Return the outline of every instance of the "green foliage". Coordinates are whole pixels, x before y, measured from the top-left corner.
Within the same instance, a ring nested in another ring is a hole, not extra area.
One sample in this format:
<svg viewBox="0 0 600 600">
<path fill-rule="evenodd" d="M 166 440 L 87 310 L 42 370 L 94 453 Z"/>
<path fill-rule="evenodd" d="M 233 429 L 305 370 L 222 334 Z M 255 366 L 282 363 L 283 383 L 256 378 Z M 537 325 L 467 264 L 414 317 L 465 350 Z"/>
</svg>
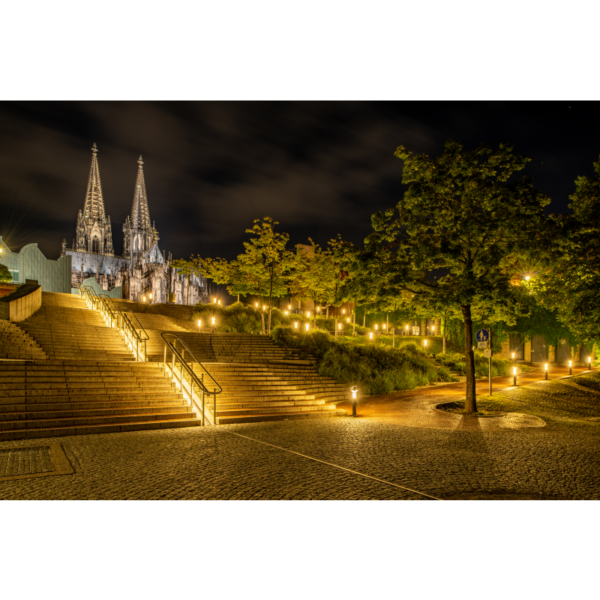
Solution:
<svg viewBox="0 0 600 600">
<path fill-rule="evenodd" d="M 0 282 L 5 283 L 11 282 L 12 281 L 12 277 L 9 270 L 5 265 L 0 263 Z"/>
<path fill-rule="evenodd" d="M 193 320 L 203 319 L 203 326 L 210 326 L 211 320 L 214 315 L 215 318 L 215 331 L 222 333 L 248 333 L 259 334 L 262 330 L 261 310 L 255 309 L 254 307 L 246 306 L 241 303 L 235 303 L 226 307 L 216 306 L 213 304 L 198 304 L 194 307 Z M 277 326 L 290 326 L 294 320 L 301 322 L 306 322 L 306 318 L 301 315 L 286 315 L 281 311 L 277 309 L 273 309 L 272 315 L 273 323 Z"/>
<path fill-rule="evenodd" d="M 437 362 L 462 375 L 466 375 L 466 364 L 464 355 L 457 353 L 448 353 L 446 354 L 437 354 L 435 358 Z M 508 360 L 500 358 L 492 357 L 492 376 L 507 376 L 511 374 L 512 363 Z M 476 377 L 480 378 L 489 376 L 489 359 L 485 357 L 477 351 L 474 355 L 475 361 L 475 369 Z"/>
<path fill-rule="evenodd" d="M 408 344 L 401 350 L 395 350 L 385 346 L 359 345 L 342 341 L 337 341 L 325 331 L 315 330 L 309 333 L 298 332 L 288 327 L 278 327 L 273 330 L 271 337 L 276 344 L 298 349 L 306 355 L 316 358 L 316 366 L 319 373 L 351 386 L 356 385 L 360 388 L 362 394 L 369 395 L 387 394 L 396 391 L 407 390 L 438 381 L 452 381 L 452 376 L 447 369 L 440 370 L 416 344 Z"/>
</svg>

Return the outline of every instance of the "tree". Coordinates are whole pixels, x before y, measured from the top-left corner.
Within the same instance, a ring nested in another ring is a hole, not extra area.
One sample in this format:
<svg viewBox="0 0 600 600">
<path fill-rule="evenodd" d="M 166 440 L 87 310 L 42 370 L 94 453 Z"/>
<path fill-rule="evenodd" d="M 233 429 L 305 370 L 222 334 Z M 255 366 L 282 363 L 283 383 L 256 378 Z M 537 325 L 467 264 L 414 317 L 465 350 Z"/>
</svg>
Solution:
<svg viewBox="0 0 600 600">
<path fill-rule="evenodd" d="M 5 265 L 0 263 L 0 282 L 5 283 L 11 282 L 12 281 L 12 277 L 9 270 Z"/>
<path fill-rule="evenodd" d="M 286 247 L 289 237 L 287 233 L 275 232 L 275 226 L 279 224 L 270 217 L 266 217 L 255 220 L 252 228 L 245 231 L 254 235 L 248 242 L 244 242 L 245 253 L 238 256 L 236 263 L 235 270 L 241 277 L 245 277 L 247 282 L 247 292 L 269 298 L 268 332 L 270 335 L 271 327 L 272 301 L 273 297 L 282 297 L 288 293 L 289 273 L 293 255 Z"/>
<path fill-rule="evenodd" d="M 514 155 L 512 145 L 502 143 L 496 152 L 483 145 L 467 153 L 459 142 L 447 141 L 442 156 L 432 159 L 425 155 L 415 155 L 400 145 L 394 155 L 404 161 L 402 182 L 410 186 L 397 205 L 397 217 L 393 209 L 373 215 L 372 222 L 375 231 L 368 239 L 368 244 L 392 244 L 396 247 L 395 268 L 392 282 L 400 289 L 412 292 L 422 306 L 438 310 L 444 305 L 461 311 L 465 328 L 466 388 L 465 413 L 476 412 L 475 373 L 472 324 L 474 307 L 485 307 L 490 320 L 511 319 L 511 309 L 518 303 L 517 286 L 510 286 L 510 263 L 518 256 L 533 250 L 536 236 L 544 221 L 544 208 L 551 200 L 533 188 L 529 178 L 510 181 L 511 176 L 522 170 L 530 159 Z"/>
<path fill-rule="evenodd" d="M 552 215 L 546 229 L 544 254 L 547 259 L 547 267 L 529 282 L 532 292 L 543 306 L 554 310 L 558 319 L 568 327 L 575 339 L 593 341 L 600 339 L 600 160 L 594 164 L 594 177 L 579 176 L 575 183 L 575 192 L 570 198 L 569 208 L 573 211 L 573 215 Z"/>
</svg>

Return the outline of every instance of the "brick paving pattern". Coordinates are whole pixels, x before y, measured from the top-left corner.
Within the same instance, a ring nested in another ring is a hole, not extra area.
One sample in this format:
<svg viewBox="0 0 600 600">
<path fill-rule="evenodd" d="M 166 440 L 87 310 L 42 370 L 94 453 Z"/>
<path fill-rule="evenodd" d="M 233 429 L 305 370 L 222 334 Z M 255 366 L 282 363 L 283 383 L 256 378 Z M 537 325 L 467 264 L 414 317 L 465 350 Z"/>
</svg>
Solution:
<svg viewBox="0 0 600 600">
<path fill-rule="evenodd" d="M 9 477 L 19 475 L 26 475 L 50 472 L 54 471 L 54 467 L 51 461 L 48 446 L 44 447 L 18 448 L 0 450 L 0 477 Z"/>
<path fill-rule="evenodd" d="M 378 417 L 342 418 L 308 422 L 290 421 L 223 426 L 220 431 L 213 427 L 76 436 L 49 441 L 61 443 L 76 473 L 68 475 L 0 482 L 0 498 L 7 499 L 424 499 L 417 494 L 228 433 L 237 433 L 439 498 L 511 498 L 600 499 L 600 456 L 596 426 L 587 431 L 552 431 L 545 427 L 514 430 L 433 429 L 403 426 L 392 420 Z M 27 445 L 28 441 L 0 443 L 0 450 Z"/>
</svg>

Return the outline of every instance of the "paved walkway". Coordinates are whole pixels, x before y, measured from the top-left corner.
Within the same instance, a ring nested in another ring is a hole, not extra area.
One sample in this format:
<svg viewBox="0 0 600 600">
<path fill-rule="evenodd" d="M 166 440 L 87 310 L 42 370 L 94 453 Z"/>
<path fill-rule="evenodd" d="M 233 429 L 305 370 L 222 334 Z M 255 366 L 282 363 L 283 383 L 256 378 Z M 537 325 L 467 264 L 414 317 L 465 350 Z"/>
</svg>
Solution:
<svg viewBox="0 0 600 600">
<path fill-rule="evenodd" d="M 478 431 L 491 431 L 507 429 L 515 429 L 545 427 L 545 422 L 537 417 L 520 413 L 500 413 L 496 416 L 472 415 L 464 415 L 437 410 L 436 406 L 442 403 L 463 400 L 465 396 L 465 383 L 454 383 L 385 395 L 368 397 L 359 402 L 357 406 L 357 417 L 367 417 L 387 420 L 404 426 L 443 429 L 460 429 Z M 518 376 L 517 385 L 522 386 L 544 380 L 544 372 L 540 369 Z M 492 392 L 514 389 L 513 377 L 494 377 L 492 381 Z M 553 367 L 549 375 L 549 380 L 569 377 L 569 368 Z M 489 394 L 489 379 L 476 381 L 476 392 L 478 396 Z M 588 372 L 588 368 L 573 368 L 573 376 Z M 351 413 L 352 407 L 349 402 L 337 406 Z"/>
</svg>

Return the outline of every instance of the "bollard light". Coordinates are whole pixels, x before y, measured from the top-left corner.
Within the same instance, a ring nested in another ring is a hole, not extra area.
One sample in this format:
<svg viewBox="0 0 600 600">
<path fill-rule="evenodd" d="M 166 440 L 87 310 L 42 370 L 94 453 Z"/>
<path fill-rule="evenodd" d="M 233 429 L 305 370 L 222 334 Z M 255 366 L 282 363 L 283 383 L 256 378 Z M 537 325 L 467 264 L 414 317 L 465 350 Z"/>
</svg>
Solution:
<svg viewBox="0 0 600 600">
<path fill-rule="evenodd" d="M 263 305 L 263 311 L 266 310 L 266 305 Z"/>
<path fill-rule="evenodd" d="M 217 300 L 216 296 L 213 300 L 213 301 L 216 305 L 217 302 Z"/>
<path fill-rule="evenodd" d="M 259 304 L 257 303 L 255 303 L 255 307 L 258 308 Z"/>
<path fill-rule="evenodd" d="M 386 324 L 382 324 L 384 325 L 382 326 L 385 331 L 386 328 Z"/>
<path fill-rule="evenodd" d="M 149 293 L 149 298 L 152 299 L 152 293 Z"/>
<path fill-rule="evenodd" d="M 570 360 L 569 363 L 569 375 L 572 375 L 572 360 Z"/>
<path fill-rule="evenodd" d="M 590 354 L 588 357 L 588 367 L 591 371 L 592 366 L 591 362 L 592 358 Z"/>
<path fill-rule="evenodd" d="M 545 370 L 545 380 L 548 380 L 548 366 L 547 362 L 544 366 Z"/>
<path fill-rule="evenodd" d="M 309 331 L 309 325 L 307 322 L 305 326 L 306 331 Z"/>
<path fill-rule="evenodd" d="M 342 309 L 342 314 L 345 314 L 346 310 L 344 309 Z"/>
<path fill-rule="evenodd" d="M 428 340 L 426 339 L 425 338 L 424 343 L 425 350 L 427 353 L 427 346 Z"/>
<path fill-rule="evenodd" d="M 294 322 L 294 327 L 297 328 L 298 328 L 298 322 Z"/>
<path fill-rule="evenodd" d="M 288 310 L 291 310 L 291 304 L 288 305 Z"/>
<path fill-rule="evenodd" d="M 218 301 L 218 305 L 221 305 L 221 301 L 219 299 Z"/>
<path fill-rule="evenodd" d="M 356 418 L 356 413 L 357 395 L 358 389 L 355 385 L 354 387 L 352 387 L 350 391 L 352 392 L 352 416 Z"/>
<path fill-rule="evenodd" d="M 307 311 L 307 317 L 310 318 L 310 311 Z"/>
<path fill-rule="evenodd" d="M 200 329 L 202 325 L 202 321 L 200 320 L 198 320 L 198 326 Z"/>
<path fill-rule="evenodd" d="M 342 328 L 342 324 L 340 324 L 342 323 L 338 324 L 338 329 L 341 330 Z"/>
<path fill-rule="evenodd" d="M 347 322 L 350 323 L 350 317 L 347 317 Z"/>
<path fill-rule="evenodd" d="M 431 327 L 432 331 L 432 335 L 433 334 L 435 330 L 435 326 L 433 324 Z"/>
<path fill-rule="evenodd" d="M 378 324 L 375 324 L 375 328 L 377 331 L 378 327 Z"/>
<path fill-rule="evenodd" d="M 215 323 L 215 317 L 212 317 L 212 324 L 214 327 Z"/>
<path fill-rule="evenodd" d="M 517 368 L 515 367 L 513 367 L 513 385 L 516 386 L 517 386 Z"/>
<path fill-rule="evenodd" d="M 369 334 L 369 337 L 372 341 L 373 337 L 373 333 L 371 331 Z"/>
<path fill-rule="evenodd" d="M 513 351 L 512 355 L 512 359 L 514 362 L 515 358 L 515 354 Z"/>
<path fill-rule="evenodd" d="M 143 302 L 147 301 L 146 300 L 146 298 L 144 295 L 143 297 Z"/>
<path fill-rule="evenodd" d="M 526 281 L 529 281 L 530 280 L 530 276 L 529 275 L 525 277 Z"/>
<path fill-rule="evenodd" d="M 287 315 L 288 315 L 288 311 L 284 311 L 284 314 Z"/>
</svg>

